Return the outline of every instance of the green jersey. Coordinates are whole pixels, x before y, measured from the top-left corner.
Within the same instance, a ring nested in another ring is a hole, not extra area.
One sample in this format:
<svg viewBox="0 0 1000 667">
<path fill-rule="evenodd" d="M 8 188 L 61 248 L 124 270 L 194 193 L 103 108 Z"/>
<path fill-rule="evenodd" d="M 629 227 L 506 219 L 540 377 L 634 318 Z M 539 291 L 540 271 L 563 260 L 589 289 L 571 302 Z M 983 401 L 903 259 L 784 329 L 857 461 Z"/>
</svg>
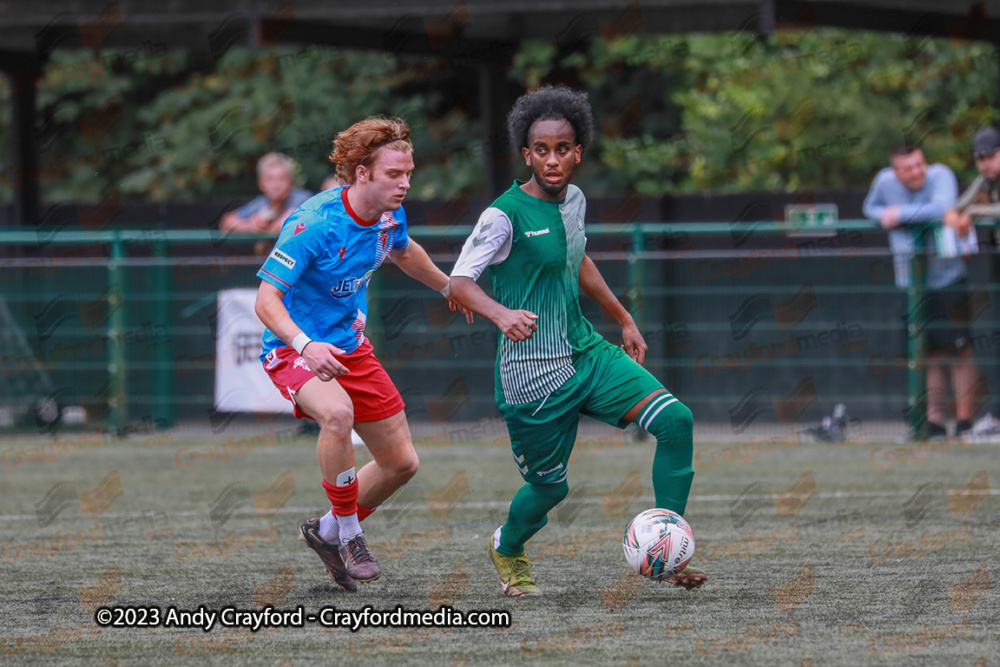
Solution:
<svg viewBox="0 0 1000 667">
<path fill-rule="evenodd" d="M 496 369 L 498 398 L 511 405 L 527 403 L 544 398 L 574 375 L 574 357 L 603 341 L 582 314 L 579 299 L 579 274 L 586 243 L 584 224 L 586 201 L 580 189 L 570 184 L 564 201 L 549 201 L 530 196 L 516 182 L 484 212 L 465 246 L 452 274 L 478 278 L 484 267 L 488 267 L 496 302 L 512 310 L 523 309 L 536 314 L 538 331 L 525 341 L 513 342 L 500 333 Z"/>
</svg>

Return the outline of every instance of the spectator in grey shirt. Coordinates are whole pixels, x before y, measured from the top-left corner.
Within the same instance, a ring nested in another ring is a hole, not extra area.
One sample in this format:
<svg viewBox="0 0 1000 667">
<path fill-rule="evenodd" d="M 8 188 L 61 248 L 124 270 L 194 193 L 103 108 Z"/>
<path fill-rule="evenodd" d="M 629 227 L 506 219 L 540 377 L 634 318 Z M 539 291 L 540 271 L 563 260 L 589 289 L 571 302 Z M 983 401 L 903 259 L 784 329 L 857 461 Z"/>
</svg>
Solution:
<svg viewBox="0 0 1000 667">
<path fill-rule="evenodd" d="M 226 214 L 220 221 L 219 228 L 224 231 L 267 234 L 277 237 L 285 220 L 291 213 L 312 196 L 308 191 L 293 188 L 293 163 L 290 157 L 280 153 L 270 152 L 261 157 L 257 164 L 258 186 L 262 194 L 243 206 Z M 257 254 L 267 254 L 270 250 L 271 243 L 259 242 L 256 250 Z"/>
<path fill-rule="evenodd" d="M 927 420 L 922 433 L 913 433 L 913 437 L 942 437 L 947 434 L 946 423 L 948 416 L 946 401 L 949 376 L 956 398 L 956 435 L 969 430 L 974 402 L 971 395 L 977 372 L 972 354 L 968 329 L 968 294 L 966 265 L 961 258 L 941 258 L 937 256 L 933 236 L 927 235 L 929 251 L 924 321 L 915 323 L 919 327 L 926 327 L 926 349 L 920 352 L 927 367 Z M 898 287 L 909 287 L 911 283 L 908 258 L 913 248 L 913 232 L 906 227 L 912 223 L 937 221 L 944 218 L 947 210 L 953 207 L 958 192 L 957 179 L 948 167 L 938 163 L 928 166 L 920 148 L 898 143 L 890 152 L 891 166 L 878 172 L 864 203 L 864 216 L 878 221 L 889 233 L 890 246 L 893 252 L 896 283 Z"/>
</svg>

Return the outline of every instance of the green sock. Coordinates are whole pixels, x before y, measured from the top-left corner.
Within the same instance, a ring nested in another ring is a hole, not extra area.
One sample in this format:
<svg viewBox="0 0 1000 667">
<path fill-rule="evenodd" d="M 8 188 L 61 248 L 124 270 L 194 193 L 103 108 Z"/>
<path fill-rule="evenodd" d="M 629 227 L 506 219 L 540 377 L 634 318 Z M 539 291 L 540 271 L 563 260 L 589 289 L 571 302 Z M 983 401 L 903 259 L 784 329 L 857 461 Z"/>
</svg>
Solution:
<svg viewBox="0 0 1000 667">
<path fill-rule="evenodd" d="M 682 516 L 686 509 L 687 502 L 694 476 L 694 472 L 690 464 L 685 468 L 676 466 L 674 453 L 661 452 L 662 447 L 658 444 L 654 460 L 652 473 L 656 507 L 668 509 Z"/>
<path fill-rule="evenodd" d="M 564 480 L 556 484 L 526 484 L 521 487 L 511 502 L 506 522 L 501 530 L 500 546 L 496 549 L 501 554 L 509 556 L 517 555 L 523 552 L 525 543 L 548 522 L 547 513 L 568 495 L 568 482 Z"/>
<path fill-rule="evenodd" d="M 652 469 L 652 477 L 656 507 L 668 509 L 682 515 L 684 514 L 694 475 L 692 466 L 693 456 L 693 418 L 690 410 L 682 403 L 666 394 L 653 400 L 636 421 L 657 439 Z"/>
</svg>

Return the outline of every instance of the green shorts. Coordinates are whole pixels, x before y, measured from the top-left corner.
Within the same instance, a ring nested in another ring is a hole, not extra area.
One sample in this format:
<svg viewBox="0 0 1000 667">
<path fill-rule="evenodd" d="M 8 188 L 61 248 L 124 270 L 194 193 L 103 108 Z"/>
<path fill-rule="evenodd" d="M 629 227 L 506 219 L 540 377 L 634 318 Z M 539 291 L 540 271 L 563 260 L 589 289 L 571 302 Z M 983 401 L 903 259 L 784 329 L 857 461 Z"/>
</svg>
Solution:
<svg viewBox="0 0 1000 667">
<path fill-rule="evenodd" d="M 664 387 L 660 382 L 619 347 L 602 340 L 600 344 L 584 353 L 574 361 L 575 374 L 560 387 L 544 398 L 526 404 L 510 405 L 498 398 L 498 406 L 507 423 L 514 459 L 523 478 L 530 483 L 557 483 L 566 479 L 568 462 L 576 440 L 579 417 L 583 414 L 619 428 L 627 426 L 621 421 L 629 410 L 645 397 Z"/>
</svg>

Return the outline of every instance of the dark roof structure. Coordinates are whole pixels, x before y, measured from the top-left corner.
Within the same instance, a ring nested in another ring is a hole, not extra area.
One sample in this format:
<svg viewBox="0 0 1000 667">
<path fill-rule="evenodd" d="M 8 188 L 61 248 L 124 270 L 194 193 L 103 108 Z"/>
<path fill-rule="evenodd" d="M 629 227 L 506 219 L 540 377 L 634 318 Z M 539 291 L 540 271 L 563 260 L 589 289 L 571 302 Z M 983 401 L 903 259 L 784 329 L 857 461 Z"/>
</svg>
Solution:
<svg viewBox="0 0 1000 667">
<path fill-rule="evenodd" d="M 186 0 L 42 0 L 26 3 L 0 2 L 0 45 L 6 56 L 44 53 L 57 46 L 74 42 L 80 45 L 134 48 L 151 39 L 194 50 L 210 50 L 219 39 L 238 39 L 250 24 L 261 25 L 274 41 L 335 43 L 346 48 L 386 48 L 428 53 L 466 53 L 471 59 L 492 61 L 498 54 L 489 47 L 508 45 L 524 39 L 553 39 L 567 49 L 582 40 L 639 32 L 660 34 L 702 32 L 771 31 L 776 23 L 875 30 L 944 37 L 959 34 L 995 42 L 1000 33 L 1000 1 L 942 3 L 937 0 L 873 0 L 869 2 L 774 0 L 529 0 L 425 0 L 417 2 L 374 0 L 352 4 L 311 0 L 271 1 L 227 0 L 205 3 Z"/>
</svg>

